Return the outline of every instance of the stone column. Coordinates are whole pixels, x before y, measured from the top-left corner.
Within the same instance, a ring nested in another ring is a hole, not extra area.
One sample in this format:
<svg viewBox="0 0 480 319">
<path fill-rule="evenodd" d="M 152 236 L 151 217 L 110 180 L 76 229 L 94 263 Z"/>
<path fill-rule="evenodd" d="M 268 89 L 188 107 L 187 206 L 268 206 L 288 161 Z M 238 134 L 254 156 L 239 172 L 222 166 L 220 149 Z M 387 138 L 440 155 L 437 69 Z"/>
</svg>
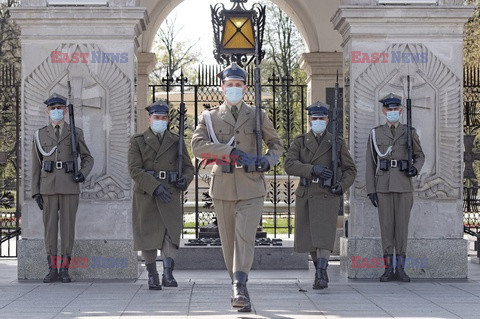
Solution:
<svg viewBox="0 0 480 319">
<path fill-rule="evenodd" d="M 18 258 L 18 279 L 42 279 L 47 272 L 47 264 L 44 246 L 42 215 L 32 198 L 31 187 L 32 144 L 34 131 L 48 123 L 43 102 L 53 91 L 67 97 L 67 80 L 71 80 L 76 126 L 83 129 L 86 141 L 95 160 L 94 168 L 83 184 L 76 221 L 76 241 L 74 247 L 71 274 L 74 279 L 95 278 L 138 278 L 137 253 L 133 251 L 131 216 L 131 192 L 132 184 L 127 167 L 127 154 L 130 136 L 134 133 L 134 92 L 137 39 L 148 21 L 144 8 L 135 7 L 137 1 L 127 0 L 110 1 L 110 6 L 47 6 L 46 0 L 23 0 L 21 6 L 11 9 L 12 16 L 21 27 L 22 57 L 22 133 L 21 146 L 23 179 L 21 185 L 22 207 L 22 239 L 19 243 Z"/>
<path fill-rule="evenodd" d="M 156 62 L 157 62 L 155 53 L 147 52 L 137 52 L 137 98 L 135 110 L 136 110 L 136 132 L 141 133 L 145 131 L 148 127 L 148 121 L 147 123 L 148 114 L 145 109 L 145 107 L 149 106 L 153 101 L 148 87 L 149 83 L 149 75 L 155 66 Z"/>
<path fill-rule="evenodd" d="M 412 278 L 467 278 L 467 244 L 463 237 L 462 167 L 463 105 L 462 101 L 463 55 L 462 49 L 464 24 L 471 15 L 473 8 L 462 6 L 462 1 L 451 0 L 439 1 L 439 5 L 426 5 L 378 6 L 373 0 L 344 0 L 332 20 L 335 27 L 343 36 L 344 101 L 349 119 L 348 129 L 350 148 L 358 169 L 358 174 L 350 193 L 350 214 L 348 222 L 348 238 L 341 238 L 341 266 L 350 278 L 378 278 L 383 272 L 374 258 L 382 258 L 378 213 L 367 198 L 365 186 L 365 156 L 367 139 L 371 128 L 386 122 L 385 117 L 381 113 L 379 98 L 391 92 L 406 98 L 406 76 L 411 76 L 412 119 L 420 138 L 426 157 L 425 165 L 413 182 L 415 187 L 414 202 L 410 220 L 406 271 Z M 401 123 L 406 123 L 405 111 Z"/>
<path fill-rule="evenodd" d="M 342 52 L 311 52 L 302 54 L 300 61 L 300 65 L 307 75 L 307 99 L 308 105 L 317 101 L 326 102 L 326 88 L 335 88 L 336 73 L 337 69 L 339 73 L 339 85 L 342 86 L 342 80 L 341 76 L 342 72 Z"/>
</svg>

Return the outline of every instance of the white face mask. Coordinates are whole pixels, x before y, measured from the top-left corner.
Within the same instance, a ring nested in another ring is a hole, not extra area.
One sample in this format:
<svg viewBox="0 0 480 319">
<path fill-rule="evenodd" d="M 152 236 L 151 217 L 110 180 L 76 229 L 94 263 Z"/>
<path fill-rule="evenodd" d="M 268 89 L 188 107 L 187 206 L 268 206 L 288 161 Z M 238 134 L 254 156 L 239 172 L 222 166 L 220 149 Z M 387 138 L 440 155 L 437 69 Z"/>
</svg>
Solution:
<svg viewBox="0 0 480 319">
<path fill-rule="evenodd" d="M 386 114 L 387 120 L 392 123 L 398 122 L 400 115 L 399 111 L 387 111 Z"/>
<path fill-rule="evenodd" d="M 49 112 L 50 119 L 55 122 L 59 122 L 59 121 L 63 120 L 64 116 L 64 111 L 60 109 L 54 109 Z"/>
<path fill-rule="evenodd" d="M 238 104 L 243 98 L 243 88 L 237 87 L 227 87 L 225 90 L 225 96 L 229 103 L 233 104 L 234 105 Z"/>
<path fill-rule="evenodd" d="M 163 133 L 167 129 L 168 123 L 167 121 L 163 120 L 152 120 L 151 128 L 154 133 Z"/>
<path fill-rule="evenodd" d="M 312 131 L 316 134 L 320 134 L 324 132 L 327 126 L 327 122 L 324 120 L 313 120 L 311 121 L 311 125 Z"/>
</svg>

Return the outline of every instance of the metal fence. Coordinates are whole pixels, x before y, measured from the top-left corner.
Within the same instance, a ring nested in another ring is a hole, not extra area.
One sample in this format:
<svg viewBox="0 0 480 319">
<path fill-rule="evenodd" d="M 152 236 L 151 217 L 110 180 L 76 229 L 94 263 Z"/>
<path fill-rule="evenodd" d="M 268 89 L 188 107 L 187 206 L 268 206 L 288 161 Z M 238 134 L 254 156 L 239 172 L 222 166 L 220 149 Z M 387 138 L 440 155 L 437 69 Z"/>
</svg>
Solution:
<svg viewBox="0 0 480 319">
<path fill-rule="evenodd" d="M 479 235 L 480 237 L 480 211 L 479 182 L 478 177 L 480 173 L 480 166 L 478 160 L 480 160 L 480 138 L 480 105 L 480 66 L 466 66 L 464 69 L 464 145 L 465 149 L 464 156 L 464 203 L 463 207 L 464 217 L 464 232 L 477 237 L 477 241 L 476 246 L 477 254 L 480 258 Z"/>
<path fill-rule="evenodd" d="M 282 140 L 286 151 L 294 137 L 306 131 L 306 118 L 304 110 L 306 106 L 306 85 L 296 83 L 292 77 L 288 76 L 281 78 L 273 73 L 262 85 L 262 106 L 267 112 Z M 294 220 L 294 191 L 297 182 L 296 178 L 285 175 L 283 168 L 283 156 L 277 166 L 266 175 L 267 187 L 267 194 L 262 219 L 262 229 L 275 237 L 281 233 L 289 237 L 293 234 Z M 203 110 L 220 105 L 223 101 L 220 79 L 215 76 L 221 71 L 220 66 L 200 66 L 198 70 L 198 79 L 196 84 L 186 83 L 184 96 L 187 112 L 185 123 L 186 130 L 185 141 L 188 146 L 197 123 L 198 117 Z M 196 169 L 193 191 L 187 191 L 184 196 L 184 233 L 191 233 L 198 237 L 200 227 L 205 226 L 212 222 L 214 215 L 212 199 L 208 197 L 208 189 L 210 178 L 209 174 L 211 167 L 200 167 L 199 159 L 195 159 Z M 179 84 L 173 78 L 165 76 L 162 85 L 150 85 L 151 102 L 161 98 L 167 100 L 173 107 L 171 111 L 171 130 L 178 128 L 178 106 L 180 102 Z M 252 69 L 246 69 L 249 75 L 247 79 L 248 91 L 243 99 L 248 104 L 254 105 L 254 82 Z"/>
<path fill-rule="evenodd" d="M 0 244 L 0 257 L 17 257 L 17 247 L 16 243 L 19 238 L 21 225 L 21 215 L 19 201 L 19 184 L 20 180 L 19 161 L 20 125 L 19 115 L 20 109 L 20 86 L 16 78 L 17 72 L 13 66 L 4 65 L 0 65 L 0 231 L 1 235 Z"/>
</svg>

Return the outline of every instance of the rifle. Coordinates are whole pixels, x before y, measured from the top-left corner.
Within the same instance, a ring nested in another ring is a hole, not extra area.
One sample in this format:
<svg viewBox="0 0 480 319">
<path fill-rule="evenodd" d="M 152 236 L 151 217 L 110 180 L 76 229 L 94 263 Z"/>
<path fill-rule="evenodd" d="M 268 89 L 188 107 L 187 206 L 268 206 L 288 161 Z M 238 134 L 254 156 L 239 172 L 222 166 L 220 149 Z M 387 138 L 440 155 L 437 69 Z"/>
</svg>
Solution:
<svg viewBox="0 0 480 319">
<path fill-rule="evenodd" d="M 256 155 L 258 160 L 262 155 L 262 126 L 261 91 L 260 66 L 259 68 L 260 61 L 260 57 L 259 38 L 259 31 L 257 30 L 255 37 L 256 37 L 255 42 L 255 65 L 254 70 L 255 92 L 255 123 L 256 145 Z"/>
<path fill-rule="evenodd" d="M 407 126 L 407 146 L 408 156 L 407 173 L 410 169 L 410 168 L 413 163 L 412 158 L 412 153 L 413 149 L 412 144 L 412 125 L 411 108 L 410 87 L 410 77 L 411 76 L 407 75 Z"/>
<path fill-rule="evenodd" d="M 70 80 L 67 81 L 68 91 L 68 100 L 67 105 L 69 112 L 69 118 L 71 142 L 71 146 L 73 161 L 73 167 L 74 179 L 77 174 L 78 172 L 78 164 L 77 160 L 78 156 L 77 143 L 77 137 L 75 127 L 75 123 L 73 105 L 71 101 L 71 87 Z"/>
<path fill-rule="evenodd" d="M 331 123 L 332 127 L 332 167 L 333 175 L 331 180 L 324 180 L 323 187 L 331 187 L 337 183 L 337 171 L 339 163 L 338 146 L 339 142 L 338 135 L 338 98 L 339 92 L 338 73 L 338 69 L 337 70 L 335 88 L 334 107 L 332 111 L 332 119 Z"/>
<path fill-rule="evenodd" d="M 186 112 L 184 100 L 184 85 L 188 80 L 184 77 L 183 70 L 182 70 L 179 78 L 176 79 L 177 82 L 180 82 L 181 98 L 179 109 L 179 127 L 178 162 L 178 174 L 177 179 L 182 176 L 183 160 L 183 146 L 184 140 L 185 120 L 185 116 Z"/>
</svg>

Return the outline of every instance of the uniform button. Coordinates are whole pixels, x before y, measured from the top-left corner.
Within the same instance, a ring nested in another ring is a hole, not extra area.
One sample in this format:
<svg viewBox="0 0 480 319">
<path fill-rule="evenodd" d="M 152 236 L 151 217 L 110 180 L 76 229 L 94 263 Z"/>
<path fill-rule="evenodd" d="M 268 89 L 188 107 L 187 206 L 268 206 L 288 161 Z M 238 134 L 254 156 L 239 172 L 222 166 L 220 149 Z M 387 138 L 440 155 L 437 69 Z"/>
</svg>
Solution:
<svg viewBox="0 0 480 319">
<path fill-rule="evenodd" d="M 313 195 L 310 195 L 309 198 L 313 198 Z"/>
</svg>

